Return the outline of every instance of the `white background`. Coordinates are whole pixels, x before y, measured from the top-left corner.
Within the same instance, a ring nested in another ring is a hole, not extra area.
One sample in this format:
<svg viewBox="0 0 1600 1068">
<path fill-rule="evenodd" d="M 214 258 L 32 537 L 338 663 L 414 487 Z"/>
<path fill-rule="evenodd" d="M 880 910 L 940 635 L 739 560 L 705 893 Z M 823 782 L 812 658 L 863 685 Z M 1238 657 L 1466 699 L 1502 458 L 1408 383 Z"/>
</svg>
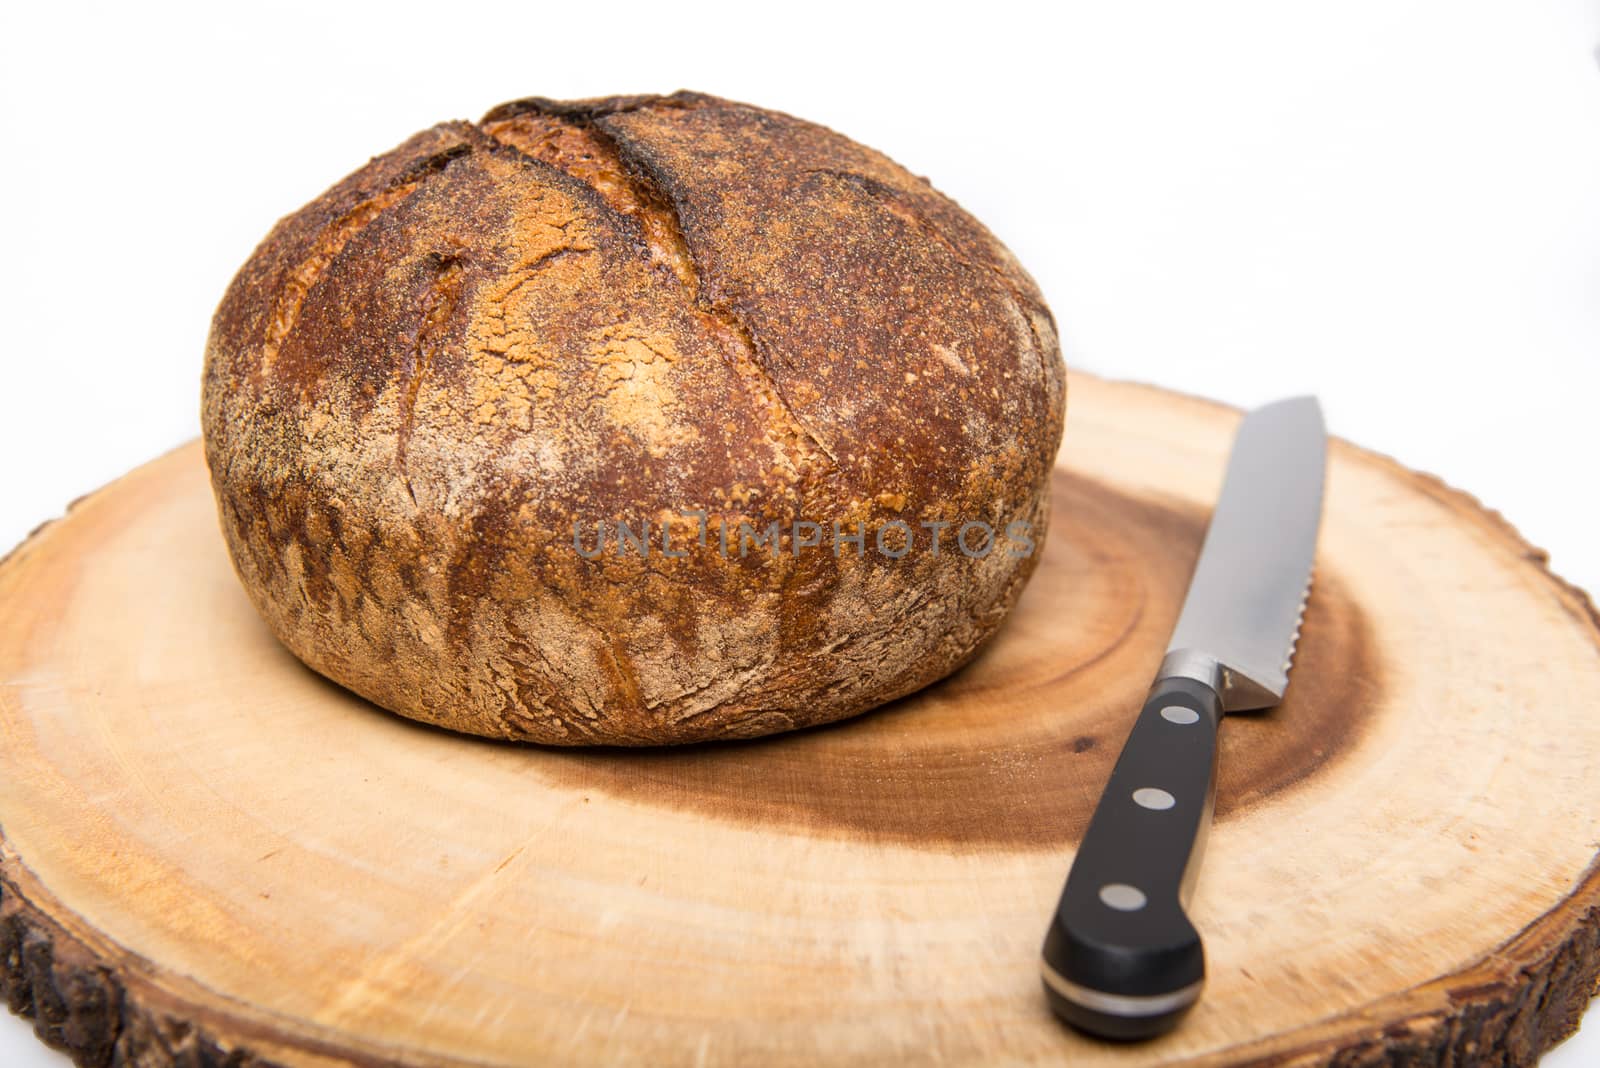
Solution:
<svg viewBox="0 0 1600 1068">
<path fill-rule="evenodd" d="M 1112 2 L 1029 8 L 993 2 L 960 6 L 588 4 L 390 5 L 359 13 L 331 5 L 263 4 L 251 15 L 219 4 L 187 10 L 18 3 L 0 15 L 0 195 L 7 241 L 0 255 L 0 550 L 82 493 L 197 433 L 199 370 L 209 316 L 228 279 L 275 219 L 420 127 L 523 95 L 562 97 L 693 88 L 796 113 L 882 149 L 956 198 L 1004 239 L 1036 276 L 1056 312 L 1072 366 L 1252 404 L 1297 391 L 1319 392 L 1334 432 L 1446 477 L 1508 515 L 1568 579 L 1600 590 L 1593 424 L 1600 392 L 1600 14 L 1596 2 Z M 0 1013 L 0 1065 L 18 1068 L 66 1063 Z M 1600 1011 L 1547 1062 L 1556 1068 L 1600 1065 Z"/>
</svg>

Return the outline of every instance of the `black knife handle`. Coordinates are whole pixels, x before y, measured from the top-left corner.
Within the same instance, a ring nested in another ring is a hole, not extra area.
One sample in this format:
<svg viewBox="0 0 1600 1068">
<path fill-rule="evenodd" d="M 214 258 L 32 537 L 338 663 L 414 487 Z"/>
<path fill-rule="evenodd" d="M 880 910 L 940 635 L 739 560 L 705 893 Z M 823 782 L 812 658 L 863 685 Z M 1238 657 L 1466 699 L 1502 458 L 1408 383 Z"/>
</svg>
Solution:
<svg viewBox="0 0 1600 1068">
<path fill-rule="evenodd" d="M 1101 1037 L 1128 1040 L 1150 1038 L 1170 1030 L 1197 1000 L 1205 978 L 1204 947 L 1184 909 L 1198 869 L 1214 803 L 1217 730 L 1222 713 L 1220 697 L 1209 685 L 1187 678 L 1158 679 L 1129 735 L 1078 850 L 1044 942 L 1042 967 L 1046 994 L 1054 1011 L 1070 1024 Z"/>
</svg>

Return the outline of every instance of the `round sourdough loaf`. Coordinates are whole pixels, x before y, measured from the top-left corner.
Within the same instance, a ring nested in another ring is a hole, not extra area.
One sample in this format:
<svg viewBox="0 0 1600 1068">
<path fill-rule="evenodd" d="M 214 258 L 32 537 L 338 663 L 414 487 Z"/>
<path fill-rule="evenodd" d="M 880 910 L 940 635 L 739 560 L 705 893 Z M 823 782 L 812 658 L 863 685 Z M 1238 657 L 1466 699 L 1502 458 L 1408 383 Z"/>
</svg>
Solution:
<svg viewBox="0 0 1600 1068">
<path fill-rule="evenodd" d="M 926 685 L 959 667 L 1000 623 L 1033 569 L 1045 532 L 1050 469 L 1061 436 L 1065 378 L 1052 318 L 1033 281 L 999 242 L 953 202 L 879 153 L 807 121 L 701 94 L 565 102 L 531 98 L 497 107 L 481 122 L 439 124 L 375 159 L 275 227 L 233 280 L 212 322 L 202 393 L 206 452 L 227 545 L 246 591 L 275 635 L 308 666 L 395 713 L 474 734 L 561 744 L 653 744 L 760 735 L 849 717 Z"/>
</svg>

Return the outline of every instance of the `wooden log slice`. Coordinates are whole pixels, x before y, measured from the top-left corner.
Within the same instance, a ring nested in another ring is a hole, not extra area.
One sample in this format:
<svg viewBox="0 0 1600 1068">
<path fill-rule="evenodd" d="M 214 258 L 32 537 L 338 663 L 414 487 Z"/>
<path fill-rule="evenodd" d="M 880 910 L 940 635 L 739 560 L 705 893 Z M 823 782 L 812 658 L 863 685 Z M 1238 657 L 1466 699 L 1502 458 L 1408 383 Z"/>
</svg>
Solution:
<svg viewBox="0 0 1600 1068">
<path fill-rule="evenodd" d="M 1166 642 L 1219 482 L 1238 413 L 1203 401 L 1078 376 L 1044 561 L 1013 617 L 981 658 L 945 684 L 849 723 L 748 743 L 646 752 L 552 750 L 459 737 L 388 715 L 301 668 L 254 615 L 225 557 L 198 445 L 141 467 L 39 532 L 0 566 L 0 877 L 5 995 L 84 1065 L 775 1065 L 813 1063 L 1525 1064 L 1574 1026 L 1600 972 L 1600 631 L 1592 606 L 1499 518 L 1435 480 L 1341 442 L 1332 449 L 1322 551 L 1290 693 L 1280 709 L 1224 723 L 1217 818 L 1193 910 L 1210 952 L 1204 1000 L 1177 1032 L 1146 1046 L 1103 1045 L 1062 1028 L 1047 1010 L 1036 971 L 1040 940 L 1080 834 Z"/>
</svg>

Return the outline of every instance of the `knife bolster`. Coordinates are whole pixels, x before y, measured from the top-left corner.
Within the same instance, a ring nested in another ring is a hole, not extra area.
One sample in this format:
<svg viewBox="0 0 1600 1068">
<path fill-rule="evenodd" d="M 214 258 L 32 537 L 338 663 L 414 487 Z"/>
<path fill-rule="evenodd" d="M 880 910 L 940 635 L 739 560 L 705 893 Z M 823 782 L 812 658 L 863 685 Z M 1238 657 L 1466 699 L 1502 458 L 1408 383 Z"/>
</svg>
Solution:
<svg viewBox="0 0 1600 1068">
<path fill-rule="evenodd" d="M 1286 678 L 1281 671 L 1276 674 L 1248 670 L 1224 663 L 1213 656 L 1196 649 L 1171 649 L 1164 658 L 1157 675 L 1157 684 L 1168 679 L 1186 678 L 1201 683 L 1219 695 L 1223 712 L 1238 712 L 1272 707 L 1281 700 L 1286 684 Z"/>
</svg>

